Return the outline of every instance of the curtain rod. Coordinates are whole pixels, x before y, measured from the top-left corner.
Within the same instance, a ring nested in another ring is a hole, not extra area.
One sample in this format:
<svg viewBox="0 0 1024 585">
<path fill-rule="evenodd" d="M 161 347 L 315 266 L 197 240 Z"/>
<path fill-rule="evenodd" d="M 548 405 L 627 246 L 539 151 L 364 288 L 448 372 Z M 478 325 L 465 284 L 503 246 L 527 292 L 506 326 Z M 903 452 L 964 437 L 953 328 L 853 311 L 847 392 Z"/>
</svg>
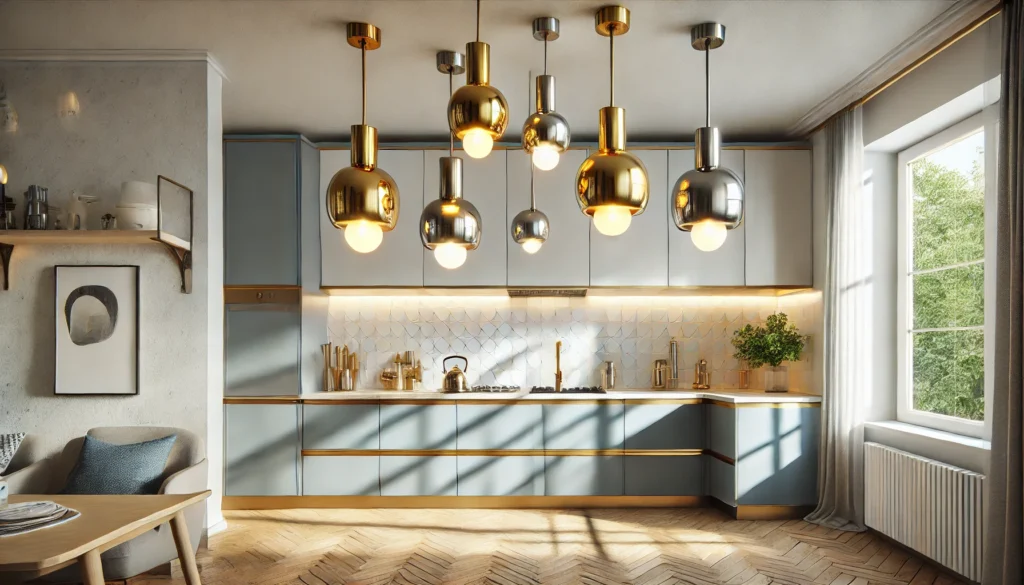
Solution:
<svg viewBox="0 0 1024 585">
<path fill-rule="evenodd" d="M 923 55 L 859 99 L 837 112 L 815 127 L 808 133 L 808 137 L 821 130 L 830 122 L 840 115 L 857 107 L 862 106 L 877 96 L 925 63 L 986 23 L 1002 11 L 1001 5 L 997 5 L 985 13 L 980 17 Z"/>
</svg>

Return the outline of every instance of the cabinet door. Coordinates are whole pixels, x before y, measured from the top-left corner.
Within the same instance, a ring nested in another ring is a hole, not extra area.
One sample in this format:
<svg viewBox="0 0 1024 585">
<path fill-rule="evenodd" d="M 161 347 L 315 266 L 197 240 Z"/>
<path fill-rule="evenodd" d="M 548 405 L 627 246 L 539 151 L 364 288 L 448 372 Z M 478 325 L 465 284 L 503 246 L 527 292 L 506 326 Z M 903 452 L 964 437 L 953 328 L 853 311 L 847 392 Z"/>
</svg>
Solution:
<svg viewBox="0 0 1024 585">
<path fill-rule="evenodd" d="M 268 305 L 228 305 L 225 314 L 225 396 L 238 396 L 299 395 L 300 375 L 299 355 L 300 351 L 301 325 L 300 305 Z"/>
<path fill-rule="evenodd" d="M 603 401 L 589 403 L 580 400 L 581 404 L 543 404 L 544 449 L 575 450 L 622 449 L 624 440 L 623 402 Z"/>
<path fill-rule="evenodd" d="M 553 455 L 545 455 L 545 494 L 550 496 L 589 495 L 616 496 L 624 494 L 624 480 L 623 457 L 618 455 L 598 456 L 583 455 L 579 456 Z"/>
<path fill-rule="evenodd" d="M 543 455 L 519 456 L 470 456 L 458 455 L 458 496 L 545 496 L 545 472 Z"/>
<path fill-rule="evenodd" d="M 797 405 L 786 405 L 777 408 L 763 407 L 737 408 L 737 421 L 736 494 L 738 503 L 744 505 L 811 505 L 817 502 L 817 470 L 820 427 L 820 408 Z"/>
<path fill-rule="evenodd" d="M 648 496 L 704 496 L 703 464 L 702 457 L 699 453 L 694 455 L 684 456 L 654 456 L 628 455 L 624 457 L 625 495 Z"/>
<path fill-rule="evenodd" d="M 225 404 L 225 496 L 293 496 L 299 494 L 298 469 L 300 447 L 299 432 L 299 404 Z"/>
<path fill-rule="evenodd" d="M 496 449 L 515 450 L 540 450 L 544 449 L 542 427 L 542 406 L 538 404 L 469 404 L 462 402 L 457 405 L 458 450 L 492 450 Z"/>
<path fill-rule="evenodd" d="M 811 152 L 807 150 L 750 150 L 745 152 L 746 240 L 746 286 L 810 286 L 812 282 Z"/>
<path fill-rule="evenodd" d="M 382 403 L 380 407 L 380 448 L 384 450 L 456 450 L 456 405 L 435 405 L 397 404 Z M 454 470 L 454 459 L 452 463 Z"/>
<path fill-rule="evenodd" d="M 706 490 L 707 494 L 730 506 L 736 506 L 736 471 L 735 466 L 709 455 L 703 457 L 705 465 Z"/>
<path fill-rule="evenodd" d="M 224 146 L 224 179 L 225 183 L 224 238 L 225 285 L 299 285 L 299 207 L 297 165 L 297 143 L 291 140 L 282 142 L 238 142 L 227 140 Z"/>
<path fill-rule="evenodd" d="M 480 215 L 482 233 L 480 245 L 477 250 L 470 251 L 466 261 L 461 267 L 451 270 L 441 267 L 434 258 L 433 252 L 421 247 L 423 266 L 423 285 L 437 287 L 472 286 L 507 286 L 507 247 L 509 239 L 509 224 L 506 215 L 506 150 L 496 150 L 483 159 L 474 159 L 463 155 L 463 197 L 475 205 Z M 447 151 L 425 151 L 423 206 L 439 196 L 439 159 L 447 155 Z"/>
<path fill-rule="evenodd" d="M 507 210 L 508 224 L 503 235 L 508 239 L 508 286 L 513 287 L 587 287 L 590 281 L 590 266 L 585 255 L 589 253 L 590 219 L 581 212 L 575 196 L 575 172 L 588 155 L 586 150 L 569 150 L 563 154 L 557 167 L 550 171 L 535 170 L 535 185 L 537 208 L 547 215 L 551 227 L 547 241 L 537 253 L 529 254 L 511 240 L 511 223 L 517 213 L 530 208 L 530 156 L 521 150 L 507 151 L 508 163 L 507 189 L 508 193 Z"/>
<path fill-rule="evenodd" d="M 704 444 L 703 404 L 625 404 L 625 449 L 657 450 L 684 449 L 702 449 Z"/>
<path fill-rule="evenodd" d="M 668 230 L 667 226 L 668 154 L 666 150 L 634 151 L 647 168 L 649 183 L 649 201 L 644 213 L 634 216 L 627 232 L 617 236 L 605 236 L 591 225 L 590 240 L 590 285 L 598 286 L 666 286 L 668 282 Z"/>
<path fill-rule="evenodd" d="M 335 405 L 319 405 L 304 404 L 302 409 L 303 417 L 303 448 L 315 450 L 343 449 L 350 450 L 376 450 L 380 448 L 379 431 L 379 404 L 342 404 Z"/>
<path fill-rule="evenodd" d="M 458 481 L 457 456 L 433 456 L 381 455 L 380 460 L 380 487 L 382 496 L 453 496 L 458 495 L 457 485 Z"/>
<path fill-rule="evenodd" d="M 703 252 L 693 245 L 690 233 L 679 230 L 675 225 L 671 213 L 668 213 L 669 237 L 668 265 L 670 286 L 743 286 L 745 282 L 745 221 L 738 227 L 729 231 L 726 240 L 720 248 L 711 252 Z M 675 183 L 684 172 L 694 169 L 694 152 L 690 150 L 674 150 L 669 153 L 669 177 L 668 181 L 669 197 L 673 196 Z M 721 166 L 733 171 L 744 181 L 744 150 L 722 150 L 721 155 Z"/>
<path fill-rule="evenodd" d="M 708 404 L 704 406 L 707 419 L 707 445 L 710 450 L 729 459 L 736 460 L 736 413 L 738 409 L 719 406 L 712 404 Z"/>
<path fill-rule="evenodd" d="M 302 472 L 303 478 L 303 495 L 311 496 L 330 495 L 380 495 L 379 474 L 379 456 L 364 456 L 304 456 Z"/>
<path fill-rule="evenodd" d="M 423 151 L 396 151 L 382 150 L 378 152 L 378 166 L 389 173 L 395 181 L 400 193 L 399 219 L 394 230 L 384 233 L 381 245 L 372 252 L 364 254 L 353 251 L 345 241 L 343 230 L 334 228 L 327 217 L 324 197 L 331 179 L 338 170 L 350 165 L 350 155 L 348 150 L 323 150 L 320 154 L 320 191 L 321 195 L 320 226 L 322 249 L 322 282 L 324 286 L 351 287 L 399 286 L 421 287 L 423 283 L 423 249 L 419 236 L 418 224 L 423 202 Z"/>
</svg>

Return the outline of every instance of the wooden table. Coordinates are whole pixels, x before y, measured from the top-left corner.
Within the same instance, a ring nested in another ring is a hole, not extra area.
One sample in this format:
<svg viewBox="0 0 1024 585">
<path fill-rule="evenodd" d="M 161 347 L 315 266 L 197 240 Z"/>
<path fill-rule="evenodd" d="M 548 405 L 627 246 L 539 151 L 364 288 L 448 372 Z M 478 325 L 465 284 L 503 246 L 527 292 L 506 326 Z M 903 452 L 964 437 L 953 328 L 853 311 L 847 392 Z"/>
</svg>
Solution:
<svg viewBox="0 0 1024 585">
<path fill-rule="evenodd" d="M 11 503 L 46 500 L 52 501 L 81 512 L 79 517 L 64 524 L 16 536 L 0 538 L 0 583 L 6 573 L 18 573 L 19 577 L 39 577 L 79 561 L 84 585 L 105 585 L 99 554 L 169 521 L 185 580 L 188 585 L 200 585 L 200 579 L 183 512 L 185 508 L 201 502 L 211 495 L 210 490 L 193 494 L 143 495 L 11 495 Z"/>
</svg>

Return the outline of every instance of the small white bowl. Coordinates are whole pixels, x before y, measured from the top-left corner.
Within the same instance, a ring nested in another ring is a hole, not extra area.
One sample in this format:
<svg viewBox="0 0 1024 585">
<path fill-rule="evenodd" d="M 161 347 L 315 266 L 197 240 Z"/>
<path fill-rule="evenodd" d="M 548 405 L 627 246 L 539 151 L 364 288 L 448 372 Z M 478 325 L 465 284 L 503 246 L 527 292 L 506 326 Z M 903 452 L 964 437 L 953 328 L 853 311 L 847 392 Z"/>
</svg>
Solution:
<svg viewBox="0 0 1024 585">
<path fill-rule="evenodd" d="M 114 214 L 117 220 L 118 229 L 127 230 L 153 230 L 157 229 L 158 213 L 156 206 L 116 206 Z"/>
</svg>

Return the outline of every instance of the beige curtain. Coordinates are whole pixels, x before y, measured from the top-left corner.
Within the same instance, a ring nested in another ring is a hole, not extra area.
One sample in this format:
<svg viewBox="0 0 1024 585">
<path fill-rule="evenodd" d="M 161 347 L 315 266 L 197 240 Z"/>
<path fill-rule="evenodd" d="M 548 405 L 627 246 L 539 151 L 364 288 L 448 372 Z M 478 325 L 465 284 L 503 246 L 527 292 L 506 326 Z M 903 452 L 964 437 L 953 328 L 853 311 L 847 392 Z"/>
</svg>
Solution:
<svg viewBox="0 0 1024 585">
<path fill-rule="evenodd" d="M 826 183 L 828 191 L 826 274 L 824 297 L 824 385 L 822 409 L 822 432 L 818 473 L 819 504 L 806 520 L 834 528 L 857 531 L 863 531 L 863 435 L 864 397 L 869 394 L 871 363 L 871 316 L 870 261 L 872 248 L 870 206 L 864 202 L 862 113 L 858 107 L 835 118 L 826 125 Z"/>
<path fill-rule="evenodd" d="M 993 398 L 993 427 L 983 581 L 984 585 L 1024 584 L 1024 397 L 1022 391 L 1024 364 L 1024 150 L 1024 83 L 1022 76 L 1024 65 L 1024 0 L 1003 0 L 1003 25 L 1000 120 L 998 164 L 997 296 L 996 300 L 995 367 Z"/>
</svg>

